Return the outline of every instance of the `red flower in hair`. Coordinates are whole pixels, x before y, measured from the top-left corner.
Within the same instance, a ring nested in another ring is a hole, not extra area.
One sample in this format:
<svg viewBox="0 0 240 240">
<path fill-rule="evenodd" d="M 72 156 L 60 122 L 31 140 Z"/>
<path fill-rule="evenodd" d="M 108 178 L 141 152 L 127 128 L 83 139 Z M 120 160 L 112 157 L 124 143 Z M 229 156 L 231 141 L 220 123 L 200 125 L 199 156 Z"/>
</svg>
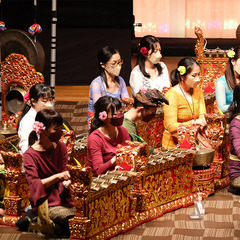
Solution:
<svg viewBox="0 0 240 240">
<path fill-rule="evenodd" d="M 146 47 L 142 47 L 140 50 L 140 52 L 142 55 L 146 55 L 148 52 L 147 48 Z"/>
<path fill-rule="evenodd" d="M 26 92 L 23 98 L 24 98 L 24 100 L 26 103 L 29 99 L 29 92 Z"/>
</svg>

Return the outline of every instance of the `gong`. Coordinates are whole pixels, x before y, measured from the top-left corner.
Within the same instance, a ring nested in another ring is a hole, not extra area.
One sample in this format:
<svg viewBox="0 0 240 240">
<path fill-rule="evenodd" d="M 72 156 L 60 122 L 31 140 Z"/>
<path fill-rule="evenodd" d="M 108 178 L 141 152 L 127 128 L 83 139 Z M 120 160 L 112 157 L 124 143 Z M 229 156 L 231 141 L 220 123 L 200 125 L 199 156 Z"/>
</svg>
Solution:
<svg viewBox="0 0 240 240">
<path fill-rule="evenodd" d="M 29 35 L 28 33 L 20 30 L 11 29 L 13 30 L 8 30 L 3 32 L 0 34 L 1 52 L 1 59 L 3 60 L 9 55 L 12 53 L 18 53 L 24 55 L 32 65 L 33 65 L 37 72 L 42 72 L 44 68 L 45 62 L 45 54 L 43 49 L 41 45 L 38 41 L 34 41 Z"/>
<path fill-rule="evenodd" d="M 5 103 L 6 107 L 10 113 L 16 113 L 22 110 L 24 110 L 23 109 L 25 105 L 24 98 L 24 94 L 25 96 L 26 90 L 21 86 L 18 85 L 14 87 L 12 86 L 6 94 L 5 99 Z"/>
</svg>

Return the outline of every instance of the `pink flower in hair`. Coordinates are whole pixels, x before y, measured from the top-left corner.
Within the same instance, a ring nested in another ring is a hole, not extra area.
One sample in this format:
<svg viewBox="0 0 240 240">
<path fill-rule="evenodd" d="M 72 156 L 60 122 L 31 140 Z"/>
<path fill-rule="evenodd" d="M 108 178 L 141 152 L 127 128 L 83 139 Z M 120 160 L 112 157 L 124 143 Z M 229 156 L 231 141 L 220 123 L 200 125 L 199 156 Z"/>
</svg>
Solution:
<svg viewBox="0 0 240 240">
<path fill-rule="evenodd" d="M 29 92 L 26 92 L 23 98 L 24 98 L 25 103 L 26 102 L 30 99 L 29 96 Z"/>
<path fill-rule="evenodd" d="M 142 55 L 146 55 L 148 52 L 147 48 L 146 47 L 142 47 L 140 50 L 140 52 Z"/>
<path fill-rule="evenodd" d="M 99 118 L 102 122 L 103 121 L 107 118 L 107 112 L 105 111 L 101 112 L 99 114 Z"/>
<path fill-rule="evenodd" d="M 145 92 L 147 92 L 147 89 L 144 87 L 143 86 L 140 90 L 140 91 Z"/>
<path fill-rule="evenodd" d="M 37 134 L 39 134 L 43 131 L 41 130 L 45 130 L 46 129 L 43 123 L 38 121 L 35 121 L 33 125 L 33 130 L 35 130 Z"/>
</svg>

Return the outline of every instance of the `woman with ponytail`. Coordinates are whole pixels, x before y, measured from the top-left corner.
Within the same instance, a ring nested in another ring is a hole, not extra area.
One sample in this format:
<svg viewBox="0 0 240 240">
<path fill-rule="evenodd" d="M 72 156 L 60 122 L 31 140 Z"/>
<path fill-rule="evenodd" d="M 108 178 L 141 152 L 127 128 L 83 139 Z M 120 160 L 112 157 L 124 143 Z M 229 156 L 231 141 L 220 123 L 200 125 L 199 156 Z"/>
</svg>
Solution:
<svg viewBox="0 0 240 240">
<path fill-rule="evenodd" d="M 90 134 L 88 138 L 87 149 L 87 154 L 88 164 L 92 169 L 94 175 L 99 175 L 114 169 L 116 161 L 116 157 L 115 156 L 118 144 L 125 145 L 125 141 L 129 139 L 129 135 L 127 129 L 121 126 L 123 122 L 124 116 L 122 112 L 122 107 L 121 103 L 118 99 L 108 96 L 103 96 L 98 99 L 94 106 L 95 110 L 95 115 L 91 123 L 91 127 Z"/>
<path fill-rule="evenodd" d="M 240 81 L 240 46 L 236 46 L 233 50 L 229 51 L 227 55 L 228 55 L 229 59 L 227 65 L 226 72 L 225 70 L 225 75 L 220 77 L 216 82 L 215 85 L 215 92 L 217 104 L 218 107 L 222 113 L 226 113 L 229 107 L 232 102 L 233 96 L 233 91 L 235 87 Z"/>
<path fill-rule="evenodd" d="M 169 105 L 164 105 L 163 109 L 164 113 L 164 124 L 165 130 L 163 136 L 162 144 L 165 149 L 177 148 L 177 131 L 180 124 L 188 125 L 193 124 L 198 124 L 204 126 L 206 123 L 204 116 L 206 110 L 203 93 L 201 89 L 198 86 L 200 82 L 200 66 L 193 58 L 187 57 L 180 60 L 177 68 L 171 72 L 171 82 L 173 87 L 165 94 L 166 97 L 169 101 Z"/>
<path fill-rule="evenodd" d="M 230 186 L 228 191 L 234 194 L 240 195 L 240 84 L 237 84 L 234 89 L 233 94 L 233 100 L 228 110 L 230 117 L 229 135 L 230 143 L 230 157 L 228 170 L 231 183 L 231 186 Z"/>
<path fill-rule="evenodd" d="M 156 89 L 162 92 L 163 88 L 170 88 L 171 86 L 169 79 L 168 69 L 164 63 L 160 61 L 162 57 L 161 52 L 161 48 L 160 41 L 155 37 L 151 35 L 148 35 L 143 37 L 141 41 L 139 46 L 138 59 L 138 65 L 133 69 L 131 73 L 129 82 L 132 90 L 132 95 L 135 96 L 142 88 L 149 89 Z"/>
<path fill-rule="evenodd" d="M 50 219 L 53 221 L 56 230 L 55 234 L 68 236 L 70 235 L 68 223 L 68 219 L 74 217 L 75 213 L 74 203 L 70 196 L 69 189 L 71 183 L 70 176 L 66 166 L 68 161 L 68 152 L 65 143 L 59 141 L 62 135 L 61 127 L 62 127 L 63 120 L 60 114 L 51 109 L 44 109 L 37 113 L 33 127 L 34 130 L 29 134 L 29 148 L 23 155 L 24 169 L 25 169 L 30 191 L 30 202 L 32 207 L 32 211 L 37 213 L 38 207 L 48 200 L 48 210 Z"/>
</svg>

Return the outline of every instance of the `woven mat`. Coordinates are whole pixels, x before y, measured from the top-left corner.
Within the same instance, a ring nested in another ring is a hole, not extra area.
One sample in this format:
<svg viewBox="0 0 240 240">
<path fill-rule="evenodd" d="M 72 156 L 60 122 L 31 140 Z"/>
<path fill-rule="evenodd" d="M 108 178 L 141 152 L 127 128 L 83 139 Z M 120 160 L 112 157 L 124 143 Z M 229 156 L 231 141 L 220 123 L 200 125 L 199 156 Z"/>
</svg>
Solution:
<svg viewBox="0 0 240 240">
<path fill-rule="evenodd" d="M 68 121 L 74 130 L 76 135 L 84 133 L 87 133 L 87 129 L 88 109 L 88 101 L 57 101 L 55 104 L 55 110 L 60 113 L 65 120 Z"/>
<path fill-rule="evenodd" d="M 214 239 L 235 240 L 240 239 L 240 202 L 239 204 L 240 197 L 227 192 L 228 187 L 224 189 L 219 190 L 212 196 L 208 197 L 205 201 L 205 216 L 200 220 L 191 220 L 189 216 L 194 213 L 194 205 L 187 208 L 182 208 L 166 214 L 162 217 L 150 222 L 145 223 L 138 227 L 126 233 L 119 235 L 111 239 L 118 240 L 153 240 L 157 239 L 166 240 L 209 240 Z"/>
</svg>

